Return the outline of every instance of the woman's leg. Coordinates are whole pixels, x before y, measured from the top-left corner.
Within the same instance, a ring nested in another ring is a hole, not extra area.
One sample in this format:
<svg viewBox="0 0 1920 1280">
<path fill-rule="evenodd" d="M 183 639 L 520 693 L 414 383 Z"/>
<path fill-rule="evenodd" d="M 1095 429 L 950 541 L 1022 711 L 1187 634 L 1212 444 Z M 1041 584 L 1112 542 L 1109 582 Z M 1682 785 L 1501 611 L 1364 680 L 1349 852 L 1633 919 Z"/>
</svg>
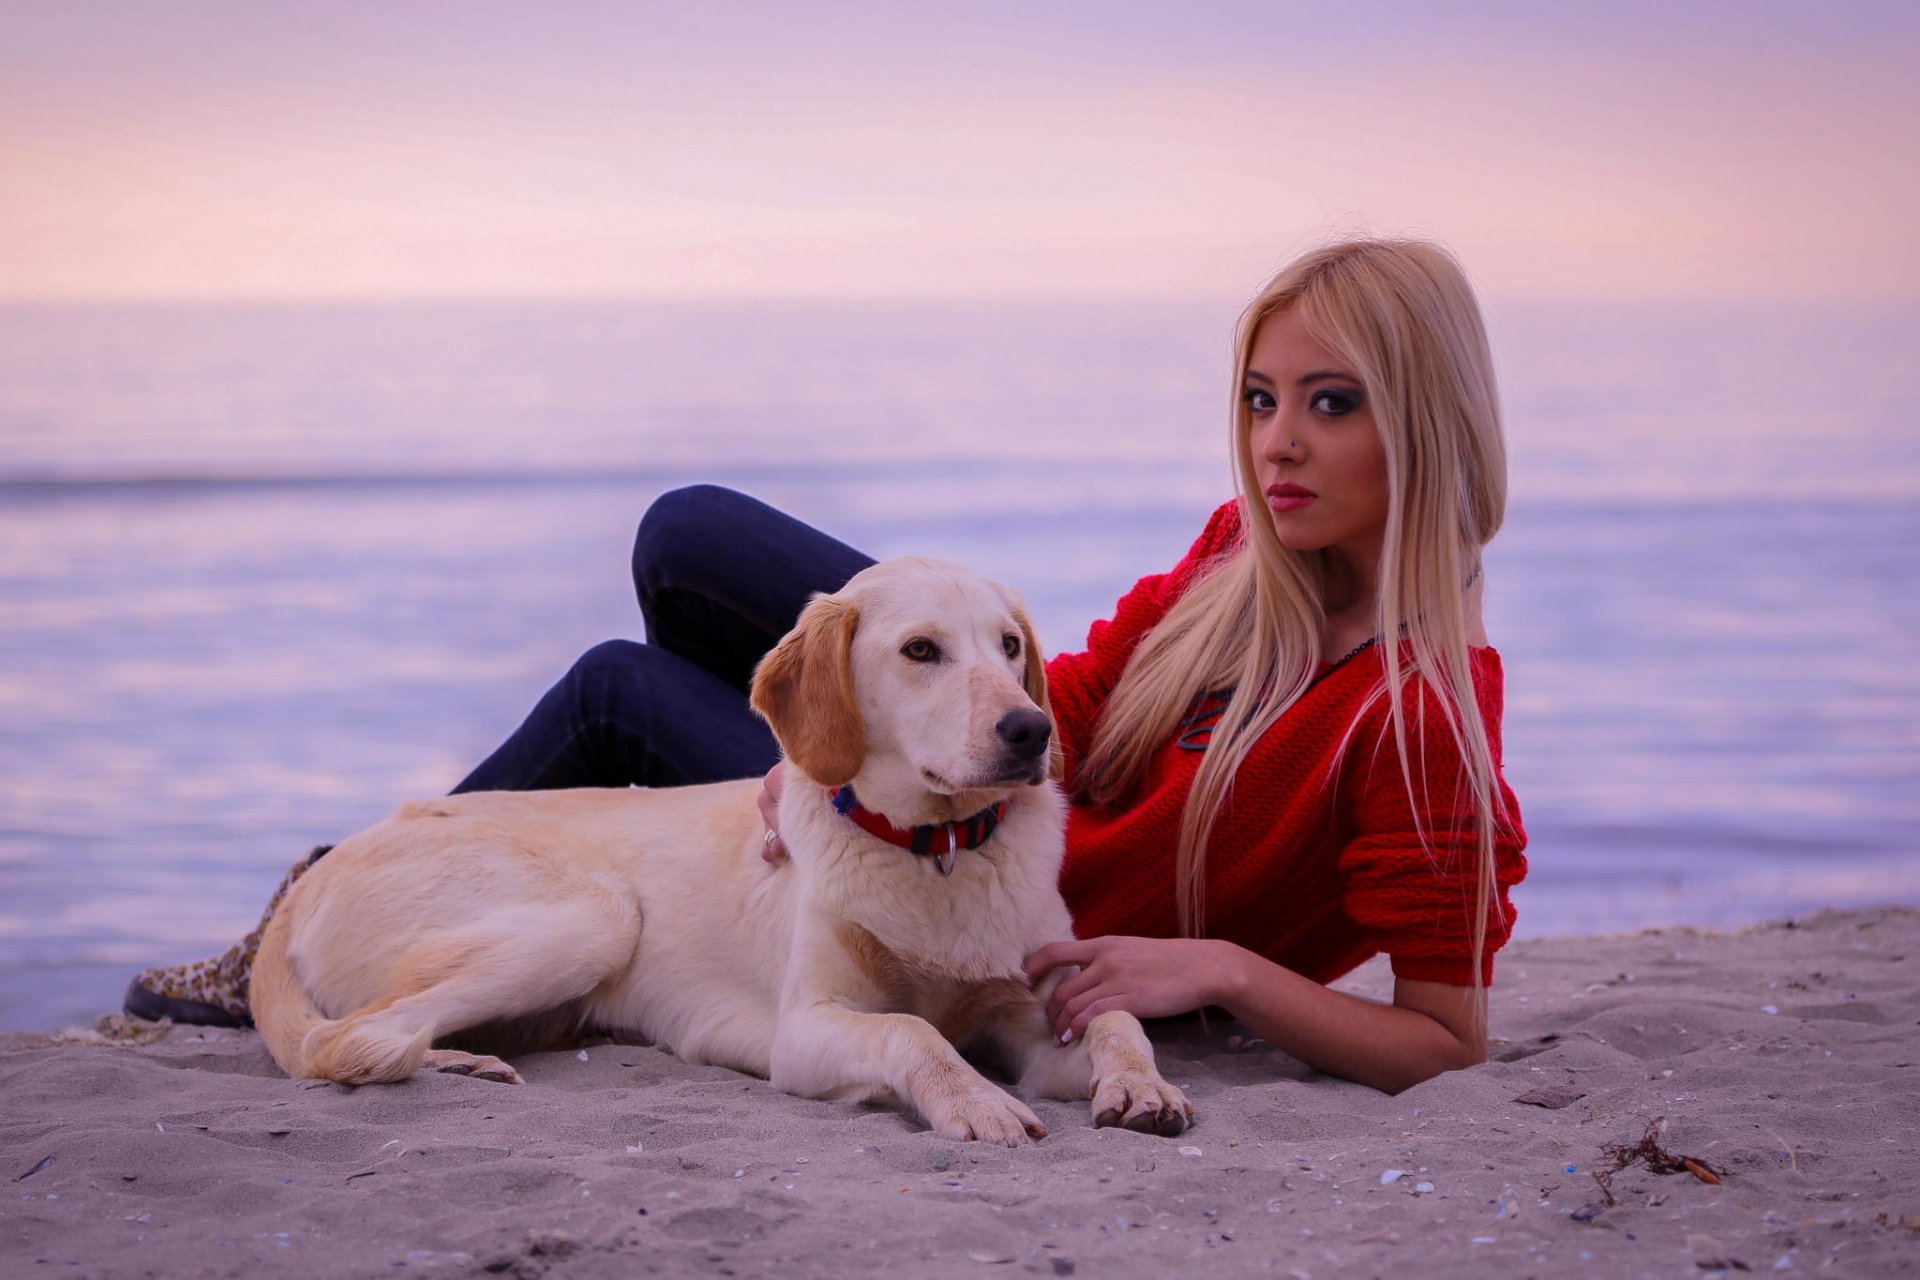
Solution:
<svg viewBox="0 0 1920 1280">
<path fill-rule="evenodd" d="M 855 574 L 874 563 L 872 558 L 753 498 L 719 486 L 699 485 L 670 491 L 655 501 L 640 521 L 633 552 L 633 579 L 649 642 L 695 662 L 744 695 L 757 662 L 793 625 L 814 594 L 836 592 Z"/>
<path fill-rule="evenodd" d="M 679 786 L 765 774 L 778 758 L 778 747 L 767 727 L 750 709 L 743 695 L 706 669 L 663 648 L 616 639 L 591 648 L 538 702 L 517 730 L 453 790 L 538 790 L 571 787 Z"/>
<path fill-rule="evenodd" d="M 745 698 L 755 664 L 789 630 L 812 595 L 836 590 L 873 559 L 750 497 L 717 486 L 701 485 L 671 491 L 654 502 L 640 522 L 633 550 L 633 577 L 650 644 L 610 641 L 591 650 L 543 697 L 519 728 L 457 787 L 454 792 L 575 787 L 674 786 L 764 774 L 779 756 L 772 735 L 748 706 Z"/>
</svg>

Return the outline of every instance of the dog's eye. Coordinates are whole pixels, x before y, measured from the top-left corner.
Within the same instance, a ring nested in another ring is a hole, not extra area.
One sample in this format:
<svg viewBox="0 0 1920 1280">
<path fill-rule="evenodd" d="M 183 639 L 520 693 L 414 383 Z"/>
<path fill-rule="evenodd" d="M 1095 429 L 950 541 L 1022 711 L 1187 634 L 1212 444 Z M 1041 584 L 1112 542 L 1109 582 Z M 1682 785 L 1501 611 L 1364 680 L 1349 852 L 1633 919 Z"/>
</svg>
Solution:
<svg viewBox="0 0 1920 1280">
<path fill-rule="evenodd" d="M 1020 639 L 1017 634 L 1009 633 L 1003 637 L 1003 650 L 1010 659 L 1019 657 L 1021 648 Z"/>
<path fill-rule="evenodd" d="M 901 650 L 902 655 L 914 662 L 921 663 L 934 661 L 940 655 L 937 647 L 930 641 L 923 638 L 917 638 L 908 642 Z"/>
</svg>

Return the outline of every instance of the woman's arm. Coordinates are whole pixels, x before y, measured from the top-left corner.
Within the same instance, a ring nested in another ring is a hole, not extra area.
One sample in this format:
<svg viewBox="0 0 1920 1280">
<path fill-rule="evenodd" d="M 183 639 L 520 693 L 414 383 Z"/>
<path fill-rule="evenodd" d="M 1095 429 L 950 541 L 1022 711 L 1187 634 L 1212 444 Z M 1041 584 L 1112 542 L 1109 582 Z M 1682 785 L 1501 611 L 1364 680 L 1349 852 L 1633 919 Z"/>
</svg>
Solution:
<svg viewBox="0 0 1920 1280">
<path fill-rule="evenodd" d="M 777 822 L 778 806 L 784 783 L 784 760 L 775 762 L 764 777 L 762 788 L 755 799 L 764 829 L 764 835 L 761 856 L 770 865 L 779 866 L 789 860 L 789 853 L 778 833 Z"/>
<path fill-rule="evenodd" d="M 1321 1071 L 1394 1094 L 1441 1073 L 1486 1060 L 1486 1048 L 1479 994 L 1473 988 L 1397 978 L 1394 1002 L 1389 1005 L 1332 990 L 1231 943 L 1215 940 L 1106 937 L 1048 945 L 1027 960 L 1026 971 L 1034 978 L 1057 966 L 1078 965 L 1081 971 L 1058 984 L 1048 1010 L 1064 1040 L 1079 1036 L 1096 1014 L 1119 1008 L 1143 1017 L 1171 1016 L 1209 1005 L 1220 1006 L 1270 1044 Z"/>
</svg>

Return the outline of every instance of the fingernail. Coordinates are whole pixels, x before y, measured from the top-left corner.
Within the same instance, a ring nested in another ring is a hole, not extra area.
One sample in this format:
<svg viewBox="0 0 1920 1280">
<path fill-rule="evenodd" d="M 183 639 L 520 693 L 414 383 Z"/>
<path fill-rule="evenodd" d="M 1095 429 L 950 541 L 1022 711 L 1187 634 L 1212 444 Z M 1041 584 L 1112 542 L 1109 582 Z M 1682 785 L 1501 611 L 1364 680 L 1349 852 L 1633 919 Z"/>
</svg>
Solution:
<svg viewBox="0 0 1920 1280">
<path fill-rule="evenodd" d="M 1073 1036 L 1073 1032 L 1071 1028 L 1061 1033 L 1058 1041 L 1063 1044 L 1070 1043 Z"/>
</svg>

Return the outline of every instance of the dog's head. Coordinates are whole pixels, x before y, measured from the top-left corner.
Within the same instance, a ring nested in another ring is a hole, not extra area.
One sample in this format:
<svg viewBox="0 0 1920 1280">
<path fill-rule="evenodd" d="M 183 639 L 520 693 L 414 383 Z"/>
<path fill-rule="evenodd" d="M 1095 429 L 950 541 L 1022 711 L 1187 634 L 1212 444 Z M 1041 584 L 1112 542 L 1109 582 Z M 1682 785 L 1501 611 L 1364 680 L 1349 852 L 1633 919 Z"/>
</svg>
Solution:
<svg viewBox="0 0 1920 1280">
<path fill-rule="evenodd" d="M 839 593 L 814 598 L 791 631 L 755 670 L 752 707 L 768 721 L 791 764 L 823 785 L 838 786 L 867 771 L 894 787 L 914 778 L 921 789 L 947 798 L 1001 792 L 1059 777 L 1058 747 L 1053 741 L 1041 653 L 1025 610 L 1014 593 L 955 565 L 912 557 L 883 562 L 858 574 Z"/>
</svg>

